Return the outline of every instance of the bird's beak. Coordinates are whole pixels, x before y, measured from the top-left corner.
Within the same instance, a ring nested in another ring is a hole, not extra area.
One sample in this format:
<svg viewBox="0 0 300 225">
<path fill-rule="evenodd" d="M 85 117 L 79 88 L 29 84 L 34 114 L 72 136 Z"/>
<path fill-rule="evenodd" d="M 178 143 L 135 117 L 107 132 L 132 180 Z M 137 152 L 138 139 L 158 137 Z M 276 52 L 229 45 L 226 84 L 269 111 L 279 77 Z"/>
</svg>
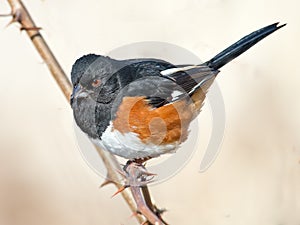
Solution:
<svg viewBox="0 0 300 225">
<path fill-rule="evenodd" d="M 84 98 L 88 96 L 88 94 L 84 88 L 81 88 L 83 87 L 79 84 L 78 84 L 73 87 L 73 91 L 70 98 L 70 104 L 72 105 L 75 98 Z"/>
</svg>

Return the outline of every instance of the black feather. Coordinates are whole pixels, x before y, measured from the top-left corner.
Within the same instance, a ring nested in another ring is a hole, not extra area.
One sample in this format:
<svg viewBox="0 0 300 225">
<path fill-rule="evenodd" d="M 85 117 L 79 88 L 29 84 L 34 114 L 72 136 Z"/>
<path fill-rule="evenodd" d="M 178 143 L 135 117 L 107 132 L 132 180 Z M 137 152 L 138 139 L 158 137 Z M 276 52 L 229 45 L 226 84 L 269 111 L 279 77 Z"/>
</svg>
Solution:
<svg viewBox="0 0 300 225">
<path fill-rule="evenodd" d="M 227 48 L 205 63 L 208 66 L 215 70 L 217 70 L 226 64 L 246 51 L 260 41 L 272 33 L 281 28 L 285 26 L 287 24 L 285 24 L 278 26 L 279 23 L 275 23 L 270 25 L 253 32 L 246 36 L 241 39 Z"/>
</svg>

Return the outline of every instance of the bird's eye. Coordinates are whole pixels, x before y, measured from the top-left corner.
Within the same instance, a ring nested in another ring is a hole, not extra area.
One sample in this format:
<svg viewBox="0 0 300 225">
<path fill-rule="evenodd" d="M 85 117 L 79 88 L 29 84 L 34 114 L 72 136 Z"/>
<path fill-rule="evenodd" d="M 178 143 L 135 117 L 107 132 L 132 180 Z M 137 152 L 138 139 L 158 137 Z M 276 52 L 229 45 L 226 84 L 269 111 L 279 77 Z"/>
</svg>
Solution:
<svg viewBox="0 0 300 225">
<path fill-rule="evenodd" d="M 93 88 L 94 86 L 95 88 L 100 86 L 101 82 L 102 81 L 98 79 L 94 79 L 96 80 L 93 80 L 92 84 Z"/>
</svg>

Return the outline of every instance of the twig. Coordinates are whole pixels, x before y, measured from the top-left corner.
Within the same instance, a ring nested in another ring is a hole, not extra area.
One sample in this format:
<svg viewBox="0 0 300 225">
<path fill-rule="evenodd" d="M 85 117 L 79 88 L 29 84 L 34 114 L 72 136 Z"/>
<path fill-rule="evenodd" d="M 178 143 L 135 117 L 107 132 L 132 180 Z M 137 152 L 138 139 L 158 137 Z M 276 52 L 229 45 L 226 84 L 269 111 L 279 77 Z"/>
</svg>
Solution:
<svg viewBox="0 0 300 225">
<path fill-rule="evenodd" d="M 8 0 L 12 10 L 11 17 L 12 15 L 12 21 L 9 23 L 18 22 L 21 26 L 20 30 L 25 30 L 40 55 L 47 65 L 51 73 L 64 95 L 68 102 L 72 91 L 72 86 L 69 80 L 63 70 L 45 41 L 40 32 L 39 33 L 40 28 L 36 26 L 29 13 L 25 7 L 21 0 Z M 107 178 L 115 184 L 117 188 L 121 188 L 122 178 L 117 172 L 116 168 L 121 169 L 120 165 L 115 157 L 109 153 L 101 149 L 97 146 L 95 146 L 107 169 Z M 136 207 L 133 199 L 129 192 L 125 190 L 121 193 L 124 199 L 134 214 L 136 214 Z M 140 224 L 144 221 L 143 217 L 139 215 L 135 215 Z"/>
<path fill-rule="evenodd" d="M 154 213 L 152 209 L 147 206 L 147 203 L 146 203 L 140 188 L 139 186 L 131 186 L 130 189 L 137 203 L 137 207 L 140 213 L 141 213 L 148 219 L 151 224 L 156 225 L 165 225 L 159 217 Z"/>
<path fill-rule="evenodd" d="M 162 214 L 167 211 L 167 210 L 163 208 L 164 209 L 161 209 L 157 208 L 155 204 L 153 204 L 152 200 L 149 190 L 150 189 L 146 186 L 142 186 L 141 188 L 144 199 L 147 205 L 151 211 L 155 213 L 162 222 L 166 225 L 168 225 L 166 221 L 162 219 Z"/>
<path fill-rule="evenodd" d="M 135 200 L 137 207 L 138 212 L 145 216 L 150 223 L 154 225 L 166 225 L 166 223 L 161 219 L 161 215 L 155 211 L 155 210 L 150 197 L 149 190 L 147 189 L 142 190 L 146 185 L 146 184 L 151 182 L 154 174 L 148 172 L 143 164 L 136 162 L 132 161 L 128 161 L 124 168 L 126 180 L 126 186 L 130 188 L 132 195 Z M 145 197 L 144 192 L 147 192 Z M 147 204 L 151 204 L 150 206 Z"/>
</svg>

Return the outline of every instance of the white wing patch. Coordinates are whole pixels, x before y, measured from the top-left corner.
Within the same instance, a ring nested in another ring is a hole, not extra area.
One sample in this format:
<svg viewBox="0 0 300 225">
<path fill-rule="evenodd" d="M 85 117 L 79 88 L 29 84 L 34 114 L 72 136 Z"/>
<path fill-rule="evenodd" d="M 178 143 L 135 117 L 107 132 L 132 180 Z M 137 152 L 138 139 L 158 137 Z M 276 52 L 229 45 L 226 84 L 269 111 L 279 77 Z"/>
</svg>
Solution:
<svg viewBox="0 0 300 225">
<path fill-rule="evenodd" d="M 175 90 L 171 93 L 172 99 L 170 102 L 171 103 L 179 99 L 179 97 L 185 92 L 182 92 L 178 90 Z"/>
<path fill-rule="evenodd" d="M 183 92 L 176 90 L 174 90 L 171 95 L 173 99 L 174 98 L 175 98 L 182 94 L 183 94 Z"/>
<path fill-rule="evenodd" d="M 172 68 L 161 71 L 160 74 L 164 76 L 168 76 L 172 74 L 180 71 L 184 71 L 192 69 L 199 67 L 200 66 L 194 65 L 192 66 L 188 66 L 177 68 Z"/>
<path fill-rule="evenodd" d="M 191 91 L 189 91 L 189 94 L 191 94 L 204 84 L 206 82 L 211 79 L 211 76 L 205 76 L 207 77 L 203 77 L 205 78 L 195 86 L 193 87 Z"/>
</svg>

